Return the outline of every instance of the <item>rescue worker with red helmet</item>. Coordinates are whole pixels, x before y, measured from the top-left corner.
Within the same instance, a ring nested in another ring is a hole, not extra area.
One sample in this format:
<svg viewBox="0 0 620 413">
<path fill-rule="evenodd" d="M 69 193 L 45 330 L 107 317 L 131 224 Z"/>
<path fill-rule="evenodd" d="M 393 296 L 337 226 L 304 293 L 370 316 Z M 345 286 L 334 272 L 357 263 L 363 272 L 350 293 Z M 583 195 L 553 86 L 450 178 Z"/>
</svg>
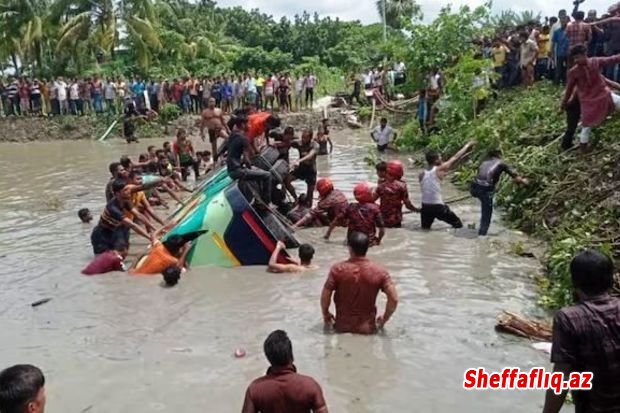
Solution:
<svg viewBox="0 0 620 413">
<path fill-rule="evenodd" d="M 316 224 L 321 225 L 328 225 L 334 221 L 348 206 L 348 202 L 346 197 L 342 191 L 334 188 L 332 181 L 328 178 L 320 178 L 316 184 L 316 188 L 319 195 L 319 201 L 316 207 L 294 224 L 294 228 L 304 227 L 312 221 Z M 342 225 L 342 222 L 337 224 Z"/>
<path fill-rule="evenodd" d="M 404 168 L 402 163 L 397 160 L 392 160 L 387 163 L 386 170 L 386 179 L 379 183 L 374 193 L 374 200 L 380 199 L 380 210 L 386 227 L 391 228 L 401 228 L 403 215 L 402 210 L 403 203 L 410 211 L 419 212 L 419 209 L 412 204 L 410 200 L 406 183 L 401 180 L 404 174 Z"/>
<path fill-rule="evenodd" d="M 353 232 L 361 232 L 367 235 L 370 241 L 370 246 L 379 245 L 385 234 L 383 219 L 378 205 L 374 201 L 373 191 L 371 185 L 366 182 L 356 184 L 354 188 L 354 196 L 357 202 L 350 203 L 348 207 L 330 224 L 329 228 L 324 237 L 327 241 L 339 220 L 346 219 L 348 227 L 347 232 L 347 237 Z"/>
</svg>

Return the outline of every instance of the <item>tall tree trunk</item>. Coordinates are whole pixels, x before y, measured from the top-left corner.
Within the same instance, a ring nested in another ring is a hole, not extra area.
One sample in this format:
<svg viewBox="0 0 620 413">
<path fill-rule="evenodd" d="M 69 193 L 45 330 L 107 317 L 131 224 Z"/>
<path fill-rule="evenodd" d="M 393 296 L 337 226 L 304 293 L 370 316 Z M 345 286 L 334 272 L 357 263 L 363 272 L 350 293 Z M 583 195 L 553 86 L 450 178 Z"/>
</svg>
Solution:
<svg viewBox="0 0 620 413">
<path fill-rule="evenodd" d="M 35 70 L 35 75 L 41 76 L 43 72 L 43 66 L 42 45 L 40 41 L 37 41 L 35 45 L 35 57 L 36 63 L 35 67 L 38 67 L 38 70 Z"/>
<path fill-rule="evenodd" d="M 11 59 L 15 70 L 15 74 L 16 76 L 20 76 L 20 69 L 17 61 L 17 57 L 15 53 L 13 53 L 15 52 L 11 53 Z"/>
</svg>

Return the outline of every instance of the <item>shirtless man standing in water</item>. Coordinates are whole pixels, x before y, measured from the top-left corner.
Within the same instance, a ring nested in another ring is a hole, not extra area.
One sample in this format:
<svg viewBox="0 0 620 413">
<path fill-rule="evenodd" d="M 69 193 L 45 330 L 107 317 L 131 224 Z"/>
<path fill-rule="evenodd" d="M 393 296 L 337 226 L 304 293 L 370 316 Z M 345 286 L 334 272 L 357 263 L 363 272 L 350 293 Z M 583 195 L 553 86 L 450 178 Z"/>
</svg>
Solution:
<svg viewBox="0 0 620 413">
<path fill-rule="evenodd" d="M 216 107 L 216 102 L 214 98 L 210 98 L 208 102 L 208 106 L 202 113 L 202 117 L 200 127 L 201 137 L 204 142 L 205 140 L 204 128 L 207 128 L 213 156 L 215 161 L 217 161 L 218 148 L 217 147 L 217 140 L 220 136 L 224 138 L 228 137 L 228 131 L 222 110 Z"/>
</svg>

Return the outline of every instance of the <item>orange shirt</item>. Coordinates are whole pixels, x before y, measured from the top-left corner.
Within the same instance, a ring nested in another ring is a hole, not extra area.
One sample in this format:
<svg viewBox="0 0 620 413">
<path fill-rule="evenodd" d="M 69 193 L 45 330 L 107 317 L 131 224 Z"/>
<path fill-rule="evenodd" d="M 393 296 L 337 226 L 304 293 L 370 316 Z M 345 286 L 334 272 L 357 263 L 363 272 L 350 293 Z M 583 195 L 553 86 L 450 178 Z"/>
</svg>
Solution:
<svg viewBox="0 0 620 413">
<path fill-rule="evenodd" d="M 257 112 L 259 113 L 252 114 L 248 116 L 248 130 L 246 135 L 250 141 L 256 138 L 261 136 L 265 133 L 266 125 L 266 121 L 272 114 L 268 112 Z"/>
<path fill-rule="evenodd" d="M 136 268 L 129 271 L 133 275 L 146 275 L 161 274 L 167 267 L 178 265 L 178 259 L 169 253 L 165 247 L 161 242 L 157 242 L 152 248 L 149 254 L 139 260 Z"/>
</svg>

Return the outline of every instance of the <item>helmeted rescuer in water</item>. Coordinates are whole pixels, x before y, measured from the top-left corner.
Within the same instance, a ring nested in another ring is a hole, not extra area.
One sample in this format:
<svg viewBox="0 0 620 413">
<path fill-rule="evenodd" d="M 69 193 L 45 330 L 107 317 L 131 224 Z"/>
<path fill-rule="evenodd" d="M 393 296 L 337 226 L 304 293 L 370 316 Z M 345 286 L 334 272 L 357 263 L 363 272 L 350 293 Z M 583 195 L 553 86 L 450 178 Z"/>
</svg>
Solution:
<svg viewBox="0 0 620 413">
<path fill-rule="evenodd" d="M 385 234 L 384 223 L 379 206 L 375 203 L 372 189 L 369 183 L 364 182 L 357 184 L 354 188 L 354 196 L 357 202 L 350 203 L 331 223 L 324 237 L 327 241 L 329 239 L 332 231 L 341 222 L 347 222 L 347 237 L 353 232 L 361 232 L 367 235 L 371 246 L 379 245 Z"/>
</svg>

